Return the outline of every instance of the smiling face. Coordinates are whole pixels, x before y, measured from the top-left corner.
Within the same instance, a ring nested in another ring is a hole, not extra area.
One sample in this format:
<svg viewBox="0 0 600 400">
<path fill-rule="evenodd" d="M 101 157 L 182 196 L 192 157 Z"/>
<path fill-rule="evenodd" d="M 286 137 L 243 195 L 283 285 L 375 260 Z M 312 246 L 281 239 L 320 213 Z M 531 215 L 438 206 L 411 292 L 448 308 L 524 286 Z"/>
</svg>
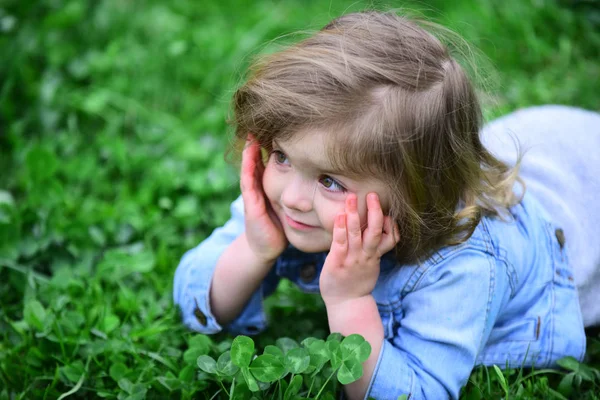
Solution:
<svg viewBox="0 0 600 400">
<path fill-rule="evenodd" d="M 343 173 L 331 171 L 331 165 L 327 159 L 325 134 L 316 130 L 306 133 L 298 134 L 292 140 L 284 142 L 275 141 L 263 174 L 263 187 L 273 209 L 280 220 L 289 242 L 298 249 L 305 252 L 317 252 L 329 250 L 332 240 L 332 234 L 335 216 L 344 211 L 345 198 L 350 193 L 356 193 L 358 200 L 358 207 L 362 228 L 366 227 L 367 216 L 366 209 L 366 195 L 375 191 L 379 196 L 384 214 L 390 205 L 389 191 L 384 183 L 372 178 L 359 179 L 346 177 Z"/>
</svg>

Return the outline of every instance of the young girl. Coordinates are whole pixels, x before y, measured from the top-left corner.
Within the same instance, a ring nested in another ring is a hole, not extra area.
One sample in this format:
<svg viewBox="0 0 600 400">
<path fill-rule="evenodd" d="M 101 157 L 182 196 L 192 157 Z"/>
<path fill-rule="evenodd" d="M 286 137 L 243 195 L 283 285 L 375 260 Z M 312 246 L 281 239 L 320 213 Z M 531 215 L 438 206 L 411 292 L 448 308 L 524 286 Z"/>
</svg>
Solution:
<svg viewBox="0 0 600 400">
<path fill-rule="evenodd" d="M 330 330 L 345 335 L 360 333 L 373 346 L 361 379 L 343 388 L 349 399 L 394 399 L 405 393 L 412 399 L 457 398 L 475 365 L 549 367 L 567 355 L 581 360 L 585 353 L 585 333 L 575 282 L 581 283 L 586 324 L 600 321 L 599 309 L 593 310 L 592 281 L 598 286 L 600 248 L 591 246 L 600 233 L 600 212 L 595 200 L 600 191 L 597 174 L 600 159 L 588 149 L 600 149 L 600 115 L 559 106 L 520 111 L 492 124 L 481 136 L 481 109 L 469 78 L 441 42 L 416 23 L 391 13 L 365 12 L 340 17 L 306 40 L 260 60 L 252 67 L 249 79 L 234 95 L 236 137 L 247 142 L 242 156 L 241 195 L 231 206 L 232 219 L 183 257 L 175 275 L 174 300 L 181 308 L 185 324 L 198 332 L 215 333 L 225 328 L 234 333 L 256 334 L 267 326 L 261 302 L 274 290 L 281 276 L 290 279 L 305 291 L 320 293 L 326 306 Z M 518 160 L 512 137 L 523 138 L 524 159 Z"/>
</svg>

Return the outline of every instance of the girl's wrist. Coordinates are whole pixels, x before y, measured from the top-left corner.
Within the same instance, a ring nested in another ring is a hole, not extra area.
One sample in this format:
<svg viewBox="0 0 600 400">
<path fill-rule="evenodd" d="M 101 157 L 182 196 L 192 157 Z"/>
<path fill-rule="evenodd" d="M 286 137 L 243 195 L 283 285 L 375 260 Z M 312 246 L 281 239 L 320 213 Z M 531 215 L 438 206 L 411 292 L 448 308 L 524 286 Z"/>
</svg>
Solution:
<svg viewBox="0 0 600 400">
<path fill-rule="evenodd" d="M 370 293 L 366 295 L 357 297 L 323 297 L 324 302 L 328 313 L 332 312 L 345 314 L 346 311 L 351 310 L 349 311 L 367 308 L 376 308 L 376 302 L 374 298 Z"/>
<path fill-rule="evenodd" d="M 262 270 L 270 270 L 276 261 L 278 256 L 274 257 L 266 257 L 258 255 L 251 247 L 245 232 L 241 236 L 241 242 L 245 248 L 243 254 L 247 254 L 250 259 L 246 260 L 257 269 Z"/>
<path fill-rule="evenodd" d="M 374 338 L 383 337 L 383 327 L 375 299 L 371 294 L 360 297 L 343 299 L 333 299 L 325 300 L 329 324 L 331 332 L 338 332 L 345 336 L 355 333 L 361 334 L 370 340 Z"/>
</svg>

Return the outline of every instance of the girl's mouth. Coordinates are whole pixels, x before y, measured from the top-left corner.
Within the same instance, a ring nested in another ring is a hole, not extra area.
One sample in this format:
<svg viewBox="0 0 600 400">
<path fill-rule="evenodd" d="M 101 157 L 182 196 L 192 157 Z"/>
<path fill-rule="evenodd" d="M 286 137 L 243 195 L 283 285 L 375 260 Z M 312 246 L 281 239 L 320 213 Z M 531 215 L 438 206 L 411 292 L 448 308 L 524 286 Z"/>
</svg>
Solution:
<svg viewBox="0 0 600 400">
<path fill-rule="evenodd" d="M 310 230 L 316 228 L 315 226 L 308 225 L 295 220 L 286 215 L 285 214 L 286 223 L 291 227 L 294 229 L 301 230 Z"/>
</svg>

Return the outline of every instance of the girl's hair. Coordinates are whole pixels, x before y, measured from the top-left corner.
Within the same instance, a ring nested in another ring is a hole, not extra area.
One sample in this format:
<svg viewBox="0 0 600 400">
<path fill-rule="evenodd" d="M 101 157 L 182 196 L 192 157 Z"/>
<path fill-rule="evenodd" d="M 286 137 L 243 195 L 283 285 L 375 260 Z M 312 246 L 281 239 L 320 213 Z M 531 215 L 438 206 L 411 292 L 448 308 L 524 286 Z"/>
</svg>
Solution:
<svg viewBox="0 0 600 400">
<path fill-rule="evenodd" d="M 400 240 L 395 252 L 399 262 L 414 262 L 447 245 L 459 244 L 468 239 L 484 214 L 504 215 L 508 208 L 519 201 L 513 193 L 518 167 L 511 169 L 484 148 L 479 137 L 482 121 L 481 109 L 473 86 L 464 70 L 438 38 L 423 27 L 438 28 L 435 24 L 420 22 L 388 12 L 367 11 L 339 17 L 312 36 L 279 52 L 259 58 L 250 69 L 248 80 L 236 92 L 233 98 L 234 118 L 237 139 L 245 140 L 248 133 L 253 133 L 261 146 L 270 152 L 273 139 L 286 140 L 301 131 L 318 130 L 326 132 L 330 141 L 327 150 L 334 167 L 349 176 L 374 177 L 388 184 L 391 194 L 390 215 L 400 228 Z"/>
</svg>

